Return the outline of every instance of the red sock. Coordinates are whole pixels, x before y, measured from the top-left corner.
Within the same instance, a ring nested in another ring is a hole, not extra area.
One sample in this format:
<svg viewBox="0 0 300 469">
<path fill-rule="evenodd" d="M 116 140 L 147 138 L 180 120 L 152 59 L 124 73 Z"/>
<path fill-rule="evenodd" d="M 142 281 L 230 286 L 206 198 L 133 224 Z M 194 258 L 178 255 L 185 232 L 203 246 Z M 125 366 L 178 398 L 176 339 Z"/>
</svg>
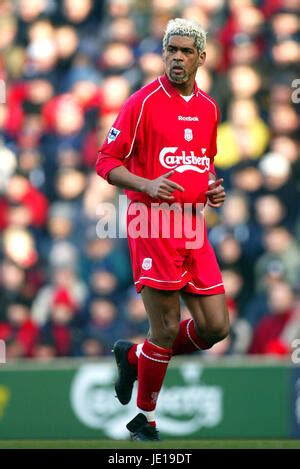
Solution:
<svg viewBox="0 0 300 469">
<path fill-rule="evenodd" d="M 172 348 L 173 352 L 173 355 L 188 354 L 193 352 L 197 350 L 202 350 L 210 348 L 210 345 L 207 344 L 196 334 L 194 320 L 192 319 L 188 319 L 181 322 L 179 331 Z"/>
<path fill-rule="evenodd" d="M 156 407 L 156 402 L 167 370 L 168 364 L 172 355 L 172 349 L 163 348 L 154 344 L 153 344 L 146 339 L 143 345 L 138 361 L 138 384 L 137 403 L 137 407 L 146 411 L 153 411 Z"/>
<path fill-rule="evenodd" d="M 196 334 L 194 320 L 192 319 L 188 319 L 181 322 L 179 331 L 172 348 L 173 355 L 188 354 L 198 350 L 205 350 L 211 347 Z M 134 344 L 130 349 L 128 353 L 128 360 L 131 365 L 137 366 L 139 358 L 136 356 L 137 344 Z"/>
<path fill-rule="evenodd" d="M 127 357 L 129 364 L 133 366 L 137 366 L 138 362 L 138 358 L 136 354 L 137 344 L 135 344 L 129 349 Z"/>
<path fill-rule="evenodd" d="M 156 426 L 156 421 L 148 421 L 148 424 L 153 427 L 155 428 Z"/>
</svg>

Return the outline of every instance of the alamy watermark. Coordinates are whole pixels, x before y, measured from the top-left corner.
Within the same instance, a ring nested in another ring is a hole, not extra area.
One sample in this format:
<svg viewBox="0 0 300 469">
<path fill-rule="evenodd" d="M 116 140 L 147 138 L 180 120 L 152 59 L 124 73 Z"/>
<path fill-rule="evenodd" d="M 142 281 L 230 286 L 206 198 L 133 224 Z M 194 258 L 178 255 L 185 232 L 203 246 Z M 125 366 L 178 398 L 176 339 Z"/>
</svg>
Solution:
<svg viewBox="0 0 300 469">
<path fill-rule="evenodd" d="M 4 80 L 0 79 L 0 104 L 5 104 L 6 102 L 6 84 Z"/>
<path fill-rule="evenodd" d="M 291 359 L 294 364 L 299 364 L 300 362 L 300 338 L 298 339 L 294 339 L 291 344 L 291 347 L 294 349 L 291 355 Z"/>
<path fill-rule="evenodd" d="M 300 102 L 300 78 L 297 78 L 293 80 L 291 85 L 293 89 L 294 88 L 296 89 L 292 92 L 291 99 L 294 104 L 299 104 Z"/>
<path fill-rule="evenodd" d="M 96 213 L 99 218 L 96 227 L 96 233 L 99 238 L 122 238 L 127 237 L 117 228 L 122 225 L 121 220 L 127 210 L 127 235 L 132 239 L 142 238 L 147 239 L 156 239 L 160 238 L 173 239 L 184 239 L 186 249 L 198 249 L 202 247 L 204 239 L 204 203 L 193 204 L 189 203 L 180 204 L 177 202 L 170 204 L 164 202 L 147 205 L 141 202 L 131 202 L 128 207 L 128 198 L 124 195 L 119 195 L 118 204 L 106 203 L 102 203 L 97 206 Z"/>
<path fill-rule="evenodd" d="M 2 363 L 6 363 L 6 345 L 4 340 L 0 340 L 0 364 Z"/>
</svg>

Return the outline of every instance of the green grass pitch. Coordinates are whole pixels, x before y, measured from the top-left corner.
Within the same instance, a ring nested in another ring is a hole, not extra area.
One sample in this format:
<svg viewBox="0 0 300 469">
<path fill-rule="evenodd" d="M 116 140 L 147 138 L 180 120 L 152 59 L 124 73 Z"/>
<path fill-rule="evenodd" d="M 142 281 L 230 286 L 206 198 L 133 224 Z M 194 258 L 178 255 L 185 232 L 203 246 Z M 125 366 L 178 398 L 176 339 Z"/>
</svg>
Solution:
<svg viewBox="0 0 300 469">
<path fill-rule="evenodd" d="M 98 440 L 6 440 L 0 440 L 0 449 L 110 449 L 114 450 L 121 449 L 201 449 L 300 449 L 300 440 L 166 440 L 159 442 L 148 442 L 141 443 L 128 441 L 104 440 Z"/>
</svg>

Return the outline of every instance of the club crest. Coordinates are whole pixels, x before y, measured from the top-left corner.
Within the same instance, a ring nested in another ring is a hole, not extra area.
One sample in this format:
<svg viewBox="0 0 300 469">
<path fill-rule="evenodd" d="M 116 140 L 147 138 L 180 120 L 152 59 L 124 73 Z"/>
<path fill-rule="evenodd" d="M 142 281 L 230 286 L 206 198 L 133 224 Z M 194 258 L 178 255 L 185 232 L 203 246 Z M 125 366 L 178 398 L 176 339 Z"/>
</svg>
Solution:
<svg viewBox="0 0 300 469">
<path fill-rule="evenodd" d="M 184 130 L 184 137 L 186 141 L 190 141 L 194 138 L 193 137 L 192 129 L 187 128 L 185 129 Z"/>
<path fill-rule="evenodd" d="M 150 270 L 152 266 L 152 258 L 144 258 L 142 265 L 142 268 L 145 270 Z"/>
</svg>

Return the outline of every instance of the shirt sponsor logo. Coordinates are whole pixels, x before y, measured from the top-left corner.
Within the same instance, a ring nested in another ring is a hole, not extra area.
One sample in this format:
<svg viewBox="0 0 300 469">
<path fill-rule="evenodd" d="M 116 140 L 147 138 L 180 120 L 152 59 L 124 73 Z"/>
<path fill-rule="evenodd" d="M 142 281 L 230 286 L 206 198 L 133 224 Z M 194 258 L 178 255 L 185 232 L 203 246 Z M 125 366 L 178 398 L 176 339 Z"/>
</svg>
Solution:
<svg viewBox="0 0 300 469">
<path fill-rule="evenodd" d="M 210 165 L 210 159 L 206 156 L 196 156 L 193 150 L 187 156 L 186 151 L 181 151 L 181 154 L 176 154 L 178 147 L 166 147 L 161 150 L 159 155 L 159 159 L 162 166 L 168 169 L 173 169 L 181 173 L 185 171 L 190 170 L 200 173 L 205 173 L 203 172 L 209 171 Z M 203 148 L 202 153 L 203 155 L 203 150 L 207 150 Z"/>
<path fill-rule="evenodd" d="M 199 121 L 199 120 L 198 116 L 183 116 L 179 115 L 178 118 L 179 121 Z"/>
<path fill-rule="evenodd" d="M 120 133 L 120 130 L 117 129 L 113 127 L 111 127 L 110 131 L 109 131 L 107 139 L 108 139 L 108 143 L 112 143 L 111 142 L 116 140 L 116 139 Z"/>
<path fill-rule="evenodd" d="M 152 266 L 152 258 L 144 258 L 142 265 L 142 268 L 145 270 L 150 270 Z"/>
</svg>

